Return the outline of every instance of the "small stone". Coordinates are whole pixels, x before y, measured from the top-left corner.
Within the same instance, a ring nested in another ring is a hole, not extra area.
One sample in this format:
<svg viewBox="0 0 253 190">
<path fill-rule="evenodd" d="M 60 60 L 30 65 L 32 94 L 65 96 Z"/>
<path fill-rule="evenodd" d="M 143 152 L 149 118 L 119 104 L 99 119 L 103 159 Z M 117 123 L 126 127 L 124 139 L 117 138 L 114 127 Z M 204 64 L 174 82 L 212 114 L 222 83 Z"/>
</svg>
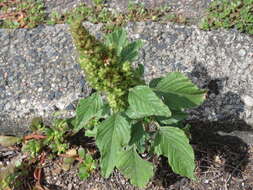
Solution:
<svg viewBox="0 0 253 190">
<path fill-rule="evenodd" d="M 26 103 L 26 99 L 21 99 L 20 101 L 22 104 Z"/>
<path fill-rule="evenodd" d="M 70 184 L 72 183 L 68 184 L 68 190 L 72 190 L 72 184 Z"/>
<path fill-rule="evenodd" d="M 48 94 L 48 98 L 49 100 L 53 100 L 55 97 L 55 92 L 54 91 L 50 91 L 49 96 Z"/>
<path fill-rule="evenodd" d="M 248 118 L 247 120 L 246 118 L 246 123 L 253 128 L 253 118 Z"/>
<path fill-rule="evenodd" d="M 38 91 L 38 92 L 42 92 L 43 90 L 43 88 L 39 88 Z"/>
<path fill-rule="evenodd" d="M 3 105 L 5 104 L 0 104 L 0 110 L 3 110 L 5 106 Z"/>
<path fill-rule="evenodd" d="M 59 90 L 55 92 L 55 98 L 58 99 L 64 94 Z"/>
<path fill-rule="evenodd" d="M 240 49 L 239 52 L 238 52 L 241 57 L 242 57 L 246 55 L 246 51 L 244 49 Z"/>
<path fill-rule="evenodd" d="M 11 103 L 9 102 L 5 105 L 5 109 L 8 110 L 11 108 Z"/>
<path fill-rule="evenodd" d="M 253 97 L 249 96 L 250 95 L 245 95 L 241 97 L 243 98 L 242 99 L 246 106 L 251 107 L 253 107 Z"/>
<path fill-rule="evenodd" d="M 66 106 L 65 110 L 70 110 L 68 111 L 72 110 L 75 110 L 75 108 L 73 104 L 70 104 Z"/>
</svg>

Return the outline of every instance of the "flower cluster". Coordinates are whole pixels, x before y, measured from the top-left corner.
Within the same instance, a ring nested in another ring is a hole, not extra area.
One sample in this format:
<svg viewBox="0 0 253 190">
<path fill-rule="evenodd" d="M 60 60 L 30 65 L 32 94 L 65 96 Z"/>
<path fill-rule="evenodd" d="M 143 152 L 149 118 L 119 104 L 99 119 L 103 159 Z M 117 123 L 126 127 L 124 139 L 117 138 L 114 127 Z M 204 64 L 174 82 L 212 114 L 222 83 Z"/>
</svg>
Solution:
<svg viewBox="0 0 253 190">
<path fill-rule="evenodd" d="M 81 20 L 76 20 L 71 23 L 70 29 L 75 45 L 79 52 L 80 59 L 79 60 L 81 67 L 84 71 L 87 80 L 92 87 L 98 91 L 105 93 L 107 97 L 110 107 L 115 111 L 120 111 L 124 110 L 127 106 L 127 101 L 128 89 L 137 85 L 142 82 L 140 74 L 132 67 L 130 61 L 126 59 L 122 61 L 122 55 L 124 47 L 117 46 L 112 43 L 108 45 L 104 44 L 98 40 L 88 32 L 82 24 Z M 124 43 L 127 51 L 130 47 L 126 47 L 131 44 Z M 121 47 L 122 53 L 120 54 L 119 48 Z M 125 51 L 126 55 L 127 54 L 132 52 Z M 136 52 L 137 48 L 134 47 Z"/>
</svg>

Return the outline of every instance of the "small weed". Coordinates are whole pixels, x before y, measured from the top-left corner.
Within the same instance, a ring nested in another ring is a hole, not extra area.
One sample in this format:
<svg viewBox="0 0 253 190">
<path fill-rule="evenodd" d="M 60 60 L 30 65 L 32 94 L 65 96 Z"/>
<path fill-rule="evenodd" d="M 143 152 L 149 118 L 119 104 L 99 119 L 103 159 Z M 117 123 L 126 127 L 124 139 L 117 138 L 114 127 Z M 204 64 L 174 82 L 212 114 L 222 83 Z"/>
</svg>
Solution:
<svg viewBox="0 0 253 190">
<path fill-rule="evenodd" d="M 49 20 L 49 24 L 61 23 L 66 22 L 70 24 L 73 20 L 73 18 L 78 19 L 76 18 L 96 24 L 99 23 L 104 23 L 102 30 L 105 32 L 110 32 L 117 28 L 122 26 L 129 22 L 133 22 L 144 21 L 150 20 L 156 22 L 169 22 L 186 23 L 187 19 L 183 16 L 171 13 L 171 9 L 165 6 L 160 8 L 150 9 L 146 8 L 143 4 L 130 3 L 126 12 L 113 12 L 109 10 L 106 4 L 102 3 L 94 3 L 95 5 L 91 7 L 86 6 L 85 4 L 81 4 L 77 7 L 70 11 L 62 15 L 56 14 L 57 13 L 52 14 Z"/>
<path fill-rule="evenodd" d="M 46 159 L 52 159 L 56 157 L 63 157 L 61 167 L 64 171 L 69 170 L 78 160 L 79 175 L 81 179 L 85 179 L 89 177 L 90 173 L 96 168 L 96 162 L 89 153 L 86 153 L 85 149 L 81 148 L 77 152 L 76 148 L 70 147 L 69 138 L 76 133 L 72 129 L 71 123 L 72 119 L 55 119 L 51 126 L 47 126 L 43 124 L 42 118 L 38 117 L 33 119 L 30 128 L 32 131 L 32 133 L 27 135 L 22 138 L 6 136 L 0 136 L 0 145 L 5 146 L 13 146 L 17 144 L 22 142 L 22 146 L 21 150 L 24 156 L 26 156 L 22 160 L 8 164 L 8 167 L 1 171 L 0 178 L 0 189 L 7 190 L 11 188 L 16 188 L 27 189 L 27 185 L 37 187 L 35 186 L 41 187 L 40 180 L 41 173 L 43 167 L 41 166 Z M 28 181 L 23 179 L 28 179 Z M 36 184 L 33 182 L 36 181 Z"/>
<path fill-rule="evenodd" d="M 65 143 L 66 137 L 68 135 L 66 135 L 69 129 L 69 127 L 66 120 L 58 119 L 56 120 L 55 120 L 52 126 L 53 127 L 45 127 L 41 129 L 41 130 L 46 137 L 44 141 L 44 145 L 50 146 L 49 147 L 53 153 L 61 154 L 62 153 L 67 152 L 65 151 L 69 148 L 69 144 L 67 143 Z"/>
<path fill-rule="evenodd" d="M 101 5 L 103 5 L 105 2 L 105 0 L 92 0 L 93 3 L 98 6 Z"/>
<path fill-rule="evenodd" d="M 95 161 L 90 154 L 86 153 L 85 149 L 81 148 L 79 148 L 78 153 L 79 157 L 84 161 L 80 162 L 79 167 L 79 174 L 78 174 L 80 178 L 81 179 L 83 180 L 88 178 L 92 172 L 96 169 L 96 163 Z"/>
<path fill-rule="evenodd" d="M 7 169 L 1 171 L 0 178 L 0 188 L 1 190 L 20 189 L 30 189 L 28 188 L 32 186 L 30 185 L 34 185 L 33 181 L 30 179 L 34 178 L 32 176 L 32 171 L 34 170 L 35 166 L 36 165 L 34 161 L 29 161 L 25 160 L 27 161 L 16 161 L 15 163 L 11 163 L 9 164 Z"/>
<path fill-rule="evenodd" d="M 3 23 L 1 24 L 1 28 L 32 28 L 37 26 L 38 25 L 43 23 L 46 17 L 44 10 L 45 9 L 44 4 L 42 0 L 19 0 L 7 1 L 3 0 L 2 2 L 1 0 L 0 8 L 3 14 L 2 14 L 0 19 L 3 19 Z"/>
<path fill-rule="evenodd" d="M 36 121 L 32 122 L 31 129 L 35 132 L 25 137 L 22 149 L 23 152 L 29 152 L 31 156 L 33 158 L 37 156 L 41 153 L 41 151 L 47 147 L 54 153 L 58 154 L 65 153 L 68 148 L 70 144 L 66 143 L 67 133 L 70 128 L 66 120 L 58 119 L 56 119 L 51 127 L 46 126 L 38 120 L 35 118 L 34 120 L 36 119 Z"/>
<path fill-rule="evenodd" d="M 0 0 L 0 9 L 5 14 L 1 15 L 3 22 L 0 26 L 2 28 L 31 28 L 35 27 L 40 24 L 48 24 L 50 25 L 66 23 L 71 23 L 74 17 L 97 24 L 98 23 L 104 23 L 103 29 L 105 32 L 109 32 L 115 29 L 124 25 L 128 22 L 143 21 L 152 20 L 150 21 L 171 22 L 186 23 L 186 19 L 181 16 L 175 15 L 177 14 L 172 14 L 170 8 L 165 6 L 160 8 L 150 9 L 146 8 L 143 4 L 130 3 L 126 12 L 113 12 L 109 9 L 105 3 L 105 0 L 93 0 L 93 6 L 88 6 L 84 4 L 81 4 L 75 8 L 65 13 L 61 13 L 54 11 L 47 16 L 44 10 L 45 8 L 42 0 L 14 0 L 10 2 L 5 0 Z"/>
<path fill-rule="evenodd" d="M 64 19 L 60 13 L 56 11 L 53 11 L 49 16 L 49 18 L 46 23 L 49 25 L 53 25 L 63 23 L 64 21 Z"/>
<path fill-rule="evenodd" d="M 200 24 L 200 28 L 204 30 L 216 29 L 221 28 L 235 28 L 241 32 L 245 32 L 249 34 L 253 34 L 253 0 L 216 0 L 212 2 L 207 10 L 207 15 L 202 21 Z"/>
<path fill-rule="evenodd" d="M 33 139 L 31 140 L 30 140 L 27 142 L 23 144 L 22 148 L 22 152 L 24 152 L 28 153 L 31 158 L 34 158 L 39 155 L 43 147 L 43 142 L 41 140 L 37 140 Z"/>
</svg>

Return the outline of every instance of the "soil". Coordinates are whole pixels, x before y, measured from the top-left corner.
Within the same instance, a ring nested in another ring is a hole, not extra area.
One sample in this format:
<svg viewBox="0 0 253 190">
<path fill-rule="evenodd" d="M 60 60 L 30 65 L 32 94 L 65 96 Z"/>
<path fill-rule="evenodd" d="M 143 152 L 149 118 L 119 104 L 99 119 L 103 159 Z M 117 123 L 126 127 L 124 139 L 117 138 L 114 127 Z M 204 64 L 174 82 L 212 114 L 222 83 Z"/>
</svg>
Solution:
<svg viewBox="0 0 253 190">
<path fill-rule="evenodd" d="M 195 151 L 196 163 L 196 168 L 195 173 L 197 177 L 197 181 L 192 181 L 173 173 L 167 163 L 167 160 L 163 157 L 153 159 L 153 163 L 157 166 L 156 174 L 144 190 L 208 190 L 253 190 L 253 146 L 249 146 L 237 137 L 213 135 L 201 135 L 193 131 L 191 143 Z M 99 168 L 94 171 L 88 179 L 83 181 L 79 179 L 77 167 L 73 166 L 70 170 L 64 171 L 61 166 L 62 158 L 49 159 L 49 157 L 45 157 L 47 158 L 42 166 L 42 176 L 40 181 L 42 186 L 45 190 L 138 190 L 140 189 L 131 185 L 128 179 L 124 178 L 116 169 L 108 179 L 103 178 L 100 174 Z M 0 147 L 0 162 L 3 164 L 18 157 L 24 157 L 18 147 L 14 148 L 12 147 L 6 148 Z M 26 188 L 23 186 L 15 190 L 27 190 L 27 187 L 31 186 L 36 183 L 33 178 L 26 179 Z M 201 123 L 197 125 L 201 128 Z M 84 144 L 88 142 L 87 141 L 83 141 Z M 30 171 L 33 172 L 33 166 Z M 96 150 L 93 146 L 93 148 L 96 153 Z"/>
</svg>

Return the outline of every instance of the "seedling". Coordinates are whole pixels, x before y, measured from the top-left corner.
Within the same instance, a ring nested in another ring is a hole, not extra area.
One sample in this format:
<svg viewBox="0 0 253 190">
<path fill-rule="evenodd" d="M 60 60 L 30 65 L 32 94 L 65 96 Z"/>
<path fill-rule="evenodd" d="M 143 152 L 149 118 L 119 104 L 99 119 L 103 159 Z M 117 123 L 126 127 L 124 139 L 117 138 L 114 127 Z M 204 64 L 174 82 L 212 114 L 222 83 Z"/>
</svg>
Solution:
<svg viewBox="0 0 253 190">
<path fill-rule="evenodd" d="M 47 20 L 47 24 L 52 25 L 59 24 L 60 23 L 64 23 L 63 17 L 59 12 L 55 11 L 54 11 L 49 15 L 49 19 Z"/>
<path fill-rule="evenodd" d="M 96 169 L 96 163 L 95 161 L 90 154 L 86 152 L 83 148 L 79 148 L 78 153 L 80 157 L 83 161 L 79 164 L 79 174 L 78 174 L 80 178 L 81 179 L 83 180 L 88 178 L 93 171 L 94 170 Z"/>
</svg>

